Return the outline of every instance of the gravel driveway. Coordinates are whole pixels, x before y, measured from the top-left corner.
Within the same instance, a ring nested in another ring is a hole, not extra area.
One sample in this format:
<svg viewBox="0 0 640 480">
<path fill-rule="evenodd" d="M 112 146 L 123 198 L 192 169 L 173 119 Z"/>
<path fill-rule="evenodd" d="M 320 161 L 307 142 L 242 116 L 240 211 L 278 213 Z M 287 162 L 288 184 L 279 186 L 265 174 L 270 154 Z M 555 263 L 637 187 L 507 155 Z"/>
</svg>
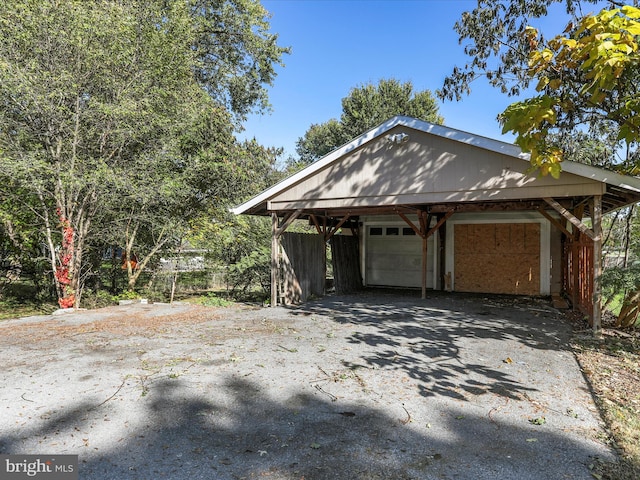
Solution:
<svg viewBox="0 0 640 480">
<path fill-rule="evenodd" d="M 599 439 L 604 438 L 600 418 L 580 369 L 568 346 L 571 328 L 545 300 L 432 293 L 425 301 L 403 293 L 369 292 L 352 296 L 331 296 L 291 309 L 242 306 L 221 309 L 184 305 L 133 305 L 54 316 L 33 317 L 0 323 L 0 454 L 79 454 L 81 479 L 231 479 L 254 478 L 289 479 L 592 479 L 588 466 L 595 456 L 612 461 L 614 455 Z"/>
</svg>

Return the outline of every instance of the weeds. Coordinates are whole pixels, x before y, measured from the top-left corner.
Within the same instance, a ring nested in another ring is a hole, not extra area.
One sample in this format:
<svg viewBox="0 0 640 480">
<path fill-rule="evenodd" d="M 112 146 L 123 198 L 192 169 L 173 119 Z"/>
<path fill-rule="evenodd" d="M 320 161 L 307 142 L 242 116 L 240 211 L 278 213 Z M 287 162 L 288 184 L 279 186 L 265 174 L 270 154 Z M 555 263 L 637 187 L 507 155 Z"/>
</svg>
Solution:
<svg viewBox="0 0 640 480">
<path fill-rule="evenodd" d="M 196 303 L 204 306 L 211 307 L 229 307 L 234 305 L 234 302 L 218 296 L 214 293 L 210 292 L 208 294 L 198 297 L 193 301 Z"/>
<path fill-rule="evenodd" d="M 594 478 L 605 480 L 637 480 L 640 476 L 640 339 L 632 334 L 627 337 L 616 335 L 615 332 L 600 339 L 582 337 L 574 339 L 574 349 L 583 371 L 589 381 L 611 437 L 609 441 L 621 456 L 621 461 L 617 463 L 598 461 L 591 466 Z"/>
</svg>

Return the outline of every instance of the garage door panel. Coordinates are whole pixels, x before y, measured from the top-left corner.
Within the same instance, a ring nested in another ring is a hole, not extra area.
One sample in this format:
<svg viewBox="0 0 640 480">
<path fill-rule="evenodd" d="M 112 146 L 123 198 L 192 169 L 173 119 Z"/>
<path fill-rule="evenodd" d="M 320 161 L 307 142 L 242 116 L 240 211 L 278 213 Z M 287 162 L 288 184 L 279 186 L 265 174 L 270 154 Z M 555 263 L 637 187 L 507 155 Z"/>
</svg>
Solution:
<svg viewBox="0 0 640 480">
<path fill-rule="evenodd" d="M 422 237 L 410 234 L 404 235 L 400 226 L 400 235 L 368 235 L 366 246 L 366 284 L 372 286 L 420 287 L 422 283 Z M 433 236 L 428 241 L 428 249 L 429 255 L 427 269 L 427 288 L 433 288 L 433 262 L 431 258 L 433 253 Z"/>
</svg>

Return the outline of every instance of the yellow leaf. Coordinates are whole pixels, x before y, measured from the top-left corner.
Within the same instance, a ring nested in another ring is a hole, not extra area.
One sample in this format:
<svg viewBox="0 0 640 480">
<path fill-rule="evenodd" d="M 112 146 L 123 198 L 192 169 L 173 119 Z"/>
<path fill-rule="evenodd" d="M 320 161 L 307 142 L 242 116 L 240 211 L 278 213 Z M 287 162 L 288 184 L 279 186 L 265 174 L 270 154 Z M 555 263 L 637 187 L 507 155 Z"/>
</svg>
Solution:
<svg viewBox="0 0 640 480">
<path fill-rule="evenodd" d="M 542 77 L 541 77 L 536 87 L 536 90 L 539 92 L 543 90 L 549 83 L 549 78 L 545 76 L 544 76 Z"/>
<path fill-rule="evenodd" d="M 549 172 L 553 178 L 558 179 L 562 170 L 561 166 L 559 162 L 556 162 L 551 164 L 549 168 Z"/>
<path fill-rule="evenodd" d="M 630 23 L 626 28 L 626 29 L 631 35 L 635 36 L 640 35 L 640 23 L 636 22 L 631 23 L 630 21 Z"/>
<path fill-rule="evenodd" d="M 545 163 L 543 163 L 540 167 L 540 172 L 542 176 L 547 176 L 549 173 L 549 164 Z"/>
<path fill-rule="evenodd" d="M 622 13 L 627 16 L 627 17 L 636 19 L 640 18 L 640 9 L 632 6 L 630 5 L 626 5 L 621 8 Z"/>
</svg>

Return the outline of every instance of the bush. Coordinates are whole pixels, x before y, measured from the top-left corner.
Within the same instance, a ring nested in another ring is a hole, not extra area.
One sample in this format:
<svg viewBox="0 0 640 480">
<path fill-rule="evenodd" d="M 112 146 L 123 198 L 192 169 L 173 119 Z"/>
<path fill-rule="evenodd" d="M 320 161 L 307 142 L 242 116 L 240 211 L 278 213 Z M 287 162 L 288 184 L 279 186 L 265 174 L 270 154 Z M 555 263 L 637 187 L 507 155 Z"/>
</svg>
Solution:
<svg viewBox="0 0 640 480">
<path fill-rule="evenodd" d="M 93 309 L 102 308 L 109 306 L 115 305 L 118 301 L 118 297 L 110 294 L 110 293 L 104 290 L 98 290 L 96 291 L 85 289 L 81 299 L 82 307 L 89 309 Z"/>
<path fill-rule="evenodd" d="M 227 281 L 231 287 L 232 293 L 245 292 L 251 287 L 260 287 L 264 293 L 268 292 L 270 288 L 271 262 L 270 249 L 265 247 L 260 247 L 248 255 L 241 258 L 240 261 L 230 266 L 227 275 Z"/>
<path fill-rule="evenodd" d="M 218 296 L 215 293 L 211 292 L 206 295 L 199 297 L 196 301 L 196 303 L 206 306 L 213 307 L 228 307 L 234 305 L 234 302 Z"/>
<path fill-rule="evenodd" d="M 640 313 L 640 264 L 634 264 L 628 267 L 614 267 L 606 269 L 603 273 L 602 278 L 602 292 L 605 308 L 620 303 L 620 299 L 623 298 L 618 317 L 617 326 L 626 327 L 638 326 L 637 318 Z"/>
</svg>

